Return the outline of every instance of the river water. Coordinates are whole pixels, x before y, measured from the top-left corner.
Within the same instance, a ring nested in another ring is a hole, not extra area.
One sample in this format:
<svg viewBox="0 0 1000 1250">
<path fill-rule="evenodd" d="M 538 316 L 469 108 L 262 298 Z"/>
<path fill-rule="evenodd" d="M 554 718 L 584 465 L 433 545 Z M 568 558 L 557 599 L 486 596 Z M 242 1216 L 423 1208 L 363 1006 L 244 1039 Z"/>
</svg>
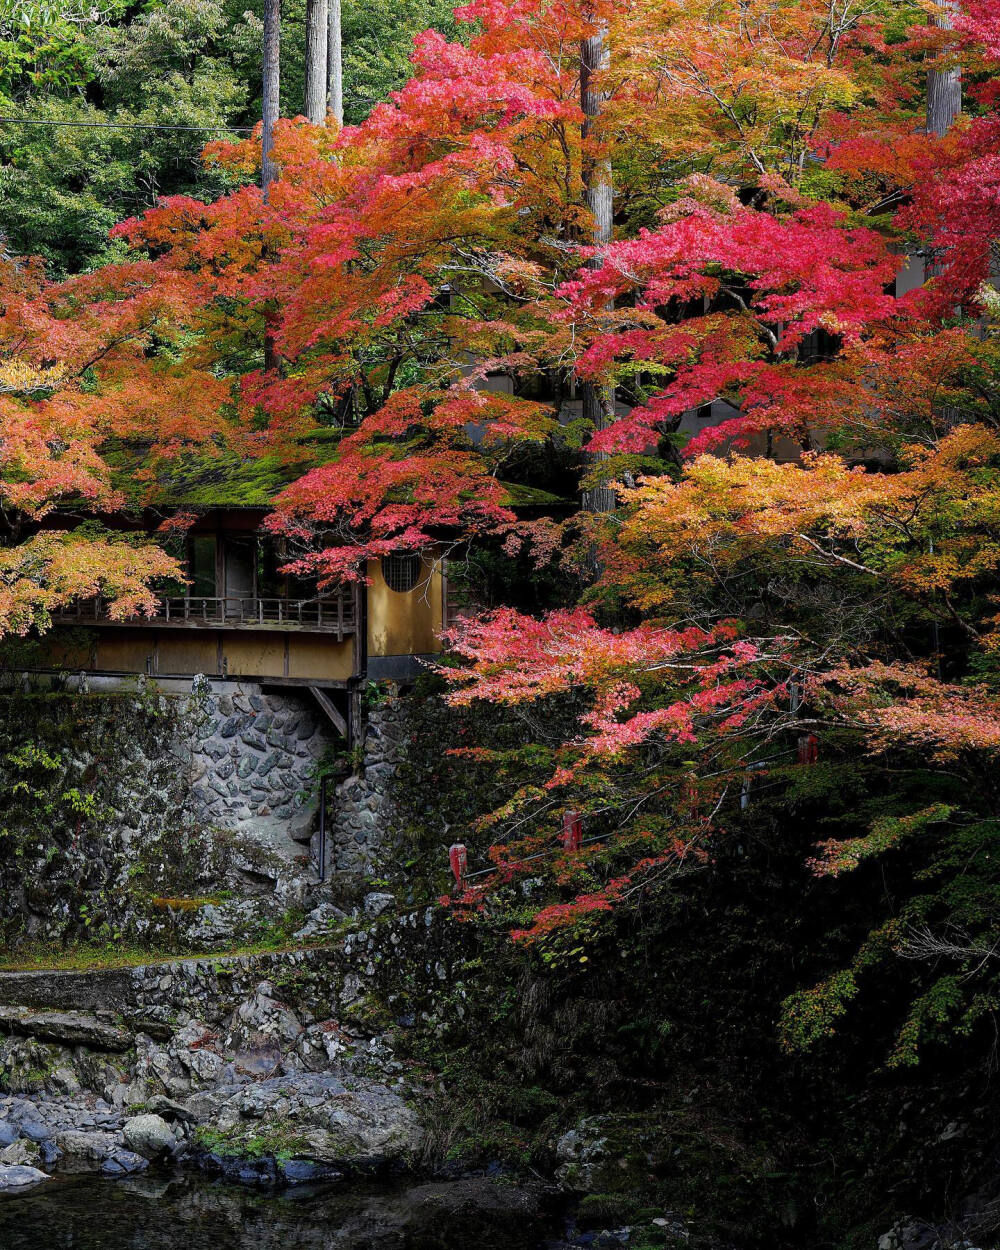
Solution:
<svg viewBox="0 0 1000 1250">
<path fill-rule="evenodd" d="M 302 1187 L 272 1194 L 187 1177 L 143 1178 L 111 1181 L 85 1176 L 53 1179 L 23 1194 L 0 1195 L 0 1250 L 542 1250 L 554 1233 L 536 1217 L 512 1214 L 488 1202 L 483 1209 L 472 1200 L 455 1202 L 448 1186 L 401 1187 L 349 1186 Z"/>
</svg>

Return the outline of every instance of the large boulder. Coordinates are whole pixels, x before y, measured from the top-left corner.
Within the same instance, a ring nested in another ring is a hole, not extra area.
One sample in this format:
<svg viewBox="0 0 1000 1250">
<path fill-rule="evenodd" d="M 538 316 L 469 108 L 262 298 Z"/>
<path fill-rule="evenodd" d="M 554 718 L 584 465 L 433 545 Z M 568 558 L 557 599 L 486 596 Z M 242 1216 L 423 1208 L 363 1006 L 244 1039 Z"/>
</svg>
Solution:
<svg viewBox="0 0 1000 1250">
<path fill-rule="evenodd" d="M 0 1166 L 0 1191 L 15 1190 L 21 1190 L 35 1185 L 50 1178 L 46 1173 L 34 1167 L 17 1164 Z"/>
<path fill-rule="evenodd" d="M 586 1117 L 558 1139 L 555 1152 L 558 1164 L 556 1176 L 565 1189 L 577 1192 L 602 1193 L 619 1193 L 642 1188 L 650 1174 L 668 1165 L 673 1156 L 674 1144 L 658 1116 L 639 1112 L 621 1112 Z"/>
<path fill-rule="evenodd" d="M 59 1170 L 68 1173 L 83 1173 L 99 1171 L 104 1161 L 121 1149 L 121 1138 L 119 1134 L 106 1131 L 90 1131 L 79 1129 L 69 1129 L 57 1134 L 55 1141 L 57 1147 L 62 1153 Z"/>
<path fill-rule="evenodd" d="M 212 1130 L 213 1138 L 223 1138 L 227 1152 L 234 1156 L 256 1154 L 270 1150 L 295 1158 L 312 1160 L 341 1168 L 367 1170 L 412 1164 L 423 1143 L 423 1132 L 416 1113 L 398 1092 L 372 1080 L 305 1072 L 244 1084 L 224 1085 L 192 1095 L 185 1102 L 201 1124 Z"/>
<path fill-rule="evenodd" d="M 582 1192 L 591 1191 L 599 1188 L 598 1175 L 611 1160 L 608 1140 L 603 1128 L 602 1117 L 591 1117 L 581 1121 L 557 1140 L 555 1153 L 558 1165 L 555 1176 L 566 1188 Z"/>
<path fill-rule="evenodd" d="M 128 1119 L 123 1126 L 123 1138 L 125 1146 L 131 1151 L 150 1161 L 154 1161 L 173 1154 L 177 1146 L 177 1139 L 169 1124 L 158 1114 L 145 1113 Z"/>
<path fill-rule="evenodd" d="M 161 1117 L 169 1123 L 178 1123 L 185 1126 L 193 1124 L 193 1118 L 189 1110 L 180 1103 L 170 1099 L 163 1095 L 156 1095 L 146 1103 L 147 1111 Z"/>
</svg>

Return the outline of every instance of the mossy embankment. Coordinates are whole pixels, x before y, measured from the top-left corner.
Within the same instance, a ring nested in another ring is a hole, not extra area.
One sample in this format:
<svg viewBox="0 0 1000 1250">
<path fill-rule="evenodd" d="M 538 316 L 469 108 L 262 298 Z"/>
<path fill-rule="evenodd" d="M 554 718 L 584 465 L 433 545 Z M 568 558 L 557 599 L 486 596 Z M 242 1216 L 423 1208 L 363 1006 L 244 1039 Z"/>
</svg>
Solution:
<svg viewBox="0 0 1000 1250">
<path fill-rule="evenodd" d="M 709 863 L 555 947 L 522 947 L 508 936 L 535 900 L 515 890 L 489 920 L 454 918 L 456 967 L 427 1004 L 425 972 L 399 961 L 388 1005 L 402 1051 L 438 1079 L 432 1108 L 434 1149 L 442 1161 L 514 1162 L 579 1187 L 596 1227 L 654 1208 L 679 1213 L 708 1245 L 870 1247 L 902 1212 L 940 1218 L 963 1196 L 992 1183 L 998 1136 L 990 1106 L 990 1046 L 982 1030 L 926 1044 L 917 1063 L 893 1063 L 896 1028 L 914 989 L 905 962 L 879 971 L 881 992 L 860 1001 L 848 1020 L 807 1051 L 789 1049 L 780 1023 L 788 998 L 841 966 L 878 923 L 913 864 L 877 865 L 841 882 L 818 878 L 806 866 L 825 819 L 850 819 L 860 768 L 846 784 L 847 761 L 777 801 L 755 803 L 718 844 Z M 400 817 L 397 892 L 414 903 L 448 891 L 447 845 L 456 839 L 469 842 L 473 868 L 483 865 L 491 831 L 476 824 L 518 785 L 538 781 L 518 715 L 492 708 L 445 711 L 430 688 L 409 699 L 409 744 L 391 790 Z M 601 1147 L 581 1164 L 562 1137 L 581 1123 Z M 507 764 L 448 753 L 473 743 L 504 749 Z"/>
<path fill-rule="evenodd" d="M 477 869 L 493 834 L 478 819 L 537 774 L 518 715 L 490 709 L 447 710 L 429 687 L 407 697 L 402 755 L 387 788 L 394 819 L 386 834 L 385 877 L 368 885 L 394 893 L 398 914 L 420 909 L 420 922 L 400 928 L 393 908 L 375 926 L 383 937 L 353 956 L 364 994 L 359 1025 L 368 1035 L 385 1033 L 426 1092 L 420 1106 L 429 1130 L 428 1165 L 456 1169 L 502 1163 L 559 1180 L 578 1198 L 581 1222 L 595 1227 L 634 1222 L 650 1244 L 670 1245 L 671 1229 L 650 1220 L 668 1211 L 692 1231 L 692 1246 L 868 1248 L 903 1211 L 941 1217 L 963 1196 L 991 1183 L 999 1140 L 991 1108 L 989 1050 L 979 1032 L 925 1048 L 919 1064 L 889 1065 L 900 1007 L 909 991 L 903 974 L 886 980 L 882 1002 L 862 1001 L 849 1021 L 805 1053 L 787 1050 L 779 1026 L 785 1000 L 840 967 L 877 922 L 904 864 L 863 871 L 846 884 L 817 879 L 805 866 L 831 799 L 817 782 L 793 802 L 754 804 L 705 865 L 559 945 L 526 947 L 512 943 L 508 932 L 539 900 L 517 889 L 489 916 L 460 919 L 436 902 L 449 889 L 448 844 L 466 840 Z M 108 937 L 58 948 L 34 946 L 8 957 L 7 967 L 43 962 L 68 969 L 138 965 L 175 953 L 159 944 L 122 946 Z M 275 991 L 292 1004 L 310 988 L 296 967 L 275 979 Z M 448 753 L 484 741 L 507 752 L 502 764 Z M 39 738 L 54 755 L 75 713 Z M 204 898 L 196 880 L 177 878 L 176 897 Z M 371 925 L 360 917 L 332 937 L 340 945 Z"/>
<path fill-rule="evenodd" d="M 168 939 L 167 927 L 151 901 L 157 896 L 191 894 L 212 870 L 209 860 L 215 852 L 184 812 L 189 785 L 173 751 L 179 717 L 185 713 L 179 702 L 136 690 L 120 694 L 13 693 L 0 696 L 0 782 L 6 795 L 0 829 L 0 916 L 6 948 L 23 939 L 69 943 L 91 937 L 112 941 L 136 930 L 137 916 L 147 921 L 144 942 Z"/>
</svg>

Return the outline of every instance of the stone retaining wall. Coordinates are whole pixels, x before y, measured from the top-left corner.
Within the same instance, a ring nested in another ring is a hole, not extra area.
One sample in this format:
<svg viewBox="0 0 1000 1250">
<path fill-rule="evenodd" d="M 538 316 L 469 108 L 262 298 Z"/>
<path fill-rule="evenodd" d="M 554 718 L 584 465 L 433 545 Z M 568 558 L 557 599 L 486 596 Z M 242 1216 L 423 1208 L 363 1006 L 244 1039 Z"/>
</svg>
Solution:
<svg viewBox="0 0 1000 1250">
<path fill-rule="evenodd" d="M 308 861 L 309 842 L 317 824 L 318 773 L 324 759 L 342 744 L 313 708 L 309 691 L 266 691 L 256 683 L 196 681 L 167 690 L 142 681 L 127 687 L 18 691 L 0 697 L 0 787 L 8 797 L 4 820 L 7 836 L 0 847 L 0 918 L 8 942 L 23 934 L 40 940 L 122 935 L 154 945 L 173 941 L 186 914 L 169 906 L 173 899 L 274 897 L 274 919 L 299 902 L 316 875 Z M 254 939 L 261 926 L 254 912 L 254 932 L 225 934 L 230 944 Z"/>
<path fill-rule="evenodd" d="M 329 946 L 213 957 L 192 957 L 129 967 L 78 972 L 46 970 L 0 973 L 0 1006 L 86 1011 L 112 1015 L 133 1026 L 159 1022 L 174 1024 L 181 1018 L 196 1018 L 207 1024 L 216 1024 L 252 995 L 262 981 L 294 987 L 295 1002 L 322 1011 L 372 995 L 391 1007 L 404 997 L 422 1005 L 453 975 L 457 948 L 454 922 L 439 908 L 431 907 L 395 915 L 387 914 L 346 934 L 340 942 Z"/>
<path fill-rule="evenodd" d="M 395 848 L 394 827 L 399 816 L 391 791 L 399 764 L 405 758 L 409 728 L 405 697 L 395 697 L 374 705 L 369 710 L 361 746 L 362 768 L 337 786 L 330 812 L 330 834 L 328 840 L 328 863 L 330 871 L 349 874 L 361 874 L 368 878 L 390 875 L 393 866 L 389 861 Z"/>
<path fill-rule="evenodd" d="M 216 683 L 196 677 L 187 724 L 191 738 L 183 745 L 190 753 L 193 814 L 200 821 L 238 832 L 267 837 L 282 833 L 306 843 L 316 826 L 317 798 L 317 773 L 321 760 L 337 746 L 347 745 L 336 741 L 331 727 L 323 725 L 308 692 L 262 690 L 259 684 L 248 682 Z"/>
</svg>

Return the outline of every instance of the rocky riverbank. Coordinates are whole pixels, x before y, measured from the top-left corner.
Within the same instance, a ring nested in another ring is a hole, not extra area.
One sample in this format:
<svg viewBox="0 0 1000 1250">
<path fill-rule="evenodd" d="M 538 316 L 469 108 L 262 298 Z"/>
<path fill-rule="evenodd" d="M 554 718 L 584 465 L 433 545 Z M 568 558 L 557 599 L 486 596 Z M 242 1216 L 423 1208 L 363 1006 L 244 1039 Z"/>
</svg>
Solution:
<svg viewBox="0 0 1000 1250">
<path fill-rule="evenodd" d="M 228 1083 L 218 1082 L 181 1103 L 160 1095 L 150 1098 L 143 1109 L 119 1107 L 91 1093 L 31 1098 L 0 1096 L 0 1191 L 40 1182 L 50 1175 L 94 1173 L 113 1178 L 140 1173 L 152 1165 L 186 1164 L 242 1183 L 276 1185 L 339 1179 L 343 1176 L 413 1169 L 422 1140 L 418 1117 L 397 1093 L 375 1081 L 320 1073 L 296 1073 L 259 1080 L 236 1074 Z"/>
<path fill-rule="evenodd" d="M 79 973 L 40 971 L 0 974 L 0 1068 L 6 1093 L 0 1096 L 0 1165 L 7 1169 L 33 1167 L 56 1173 L 91 1171 L 113 1176 L 141 1171 L 151 1163 L 182 1160 L 241 1180 L 291 1183 L 321 1175 L 413 1171 L 425 1146 L 420 1110 L 426 1084 L 423 1075 L 397 1058 L 379 971 L 400 949 L 428 940 L 431 913 L 374 917 L 330 948 L 185 960 Z M 419 965 L 436 985 L 448 972 L 439 960 Z M 8 1184 L 26 1175 L 7 1172 Z"/>
</svg>

